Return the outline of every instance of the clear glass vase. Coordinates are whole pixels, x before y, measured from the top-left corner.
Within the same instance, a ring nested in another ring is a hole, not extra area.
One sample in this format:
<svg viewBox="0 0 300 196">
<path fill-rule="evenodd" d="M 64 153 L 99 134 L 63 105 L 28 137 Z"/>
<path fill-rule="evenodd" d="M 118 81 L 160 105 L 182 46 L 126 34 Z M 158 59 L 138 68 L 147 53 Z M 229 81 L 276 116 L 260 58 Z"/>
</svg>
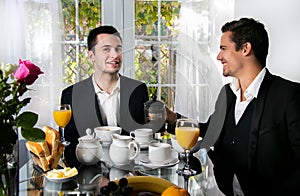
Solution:
<svg viewBox="0 0 300 196">
<path fill-rule="evenodd" d="M 18 163 L 18 142 L 15 142 L 17 143 L 11 146 L 12 149 L 7 150 L 8 146 L 5 146 L 1 145 L 0 148 L 0 195 L 7 196 L 14 196 L 18 195 L 19 176 Z"/>
</svg>

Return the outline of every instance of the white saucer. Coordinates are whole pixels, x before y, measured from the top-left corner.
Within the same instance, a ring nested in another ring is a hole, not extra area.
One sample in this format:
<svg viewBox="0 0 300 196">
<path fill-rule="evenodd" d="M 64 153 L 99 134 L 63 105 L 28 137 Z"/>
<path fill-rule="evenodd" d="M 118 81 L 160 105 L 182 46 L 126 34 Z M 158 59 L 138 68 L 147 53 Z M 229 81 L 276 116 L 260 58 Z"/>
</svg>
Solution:
<svg viewBox="0 0 300 196">
<path fill-rule="evenodd" d="M 141 165 L 151 168 L 153 168 L 160 167 L 160 168 L 164 167 L 168 167 L 176 165 L 178 162 L 179 164 L 179 159 L 177 158 L 172 157 L 172 158 L 161 163 L 156 163 L 150 162 L 152 161 L 147 158 L 146 159 L 142 159 L 139 161 Z"/>
</svg>

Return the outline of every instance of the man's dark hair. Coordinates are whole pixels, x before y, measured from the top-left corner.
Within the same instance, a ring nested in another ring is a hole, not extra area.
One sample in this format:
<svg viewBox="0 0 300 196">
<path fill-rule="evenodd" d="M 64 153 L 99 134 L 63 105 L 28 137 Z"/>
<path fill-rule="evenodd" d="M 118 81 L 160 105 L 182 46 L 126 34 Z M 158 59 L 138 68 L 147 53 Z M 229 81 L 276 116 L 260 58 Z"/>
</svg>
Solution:
<svg viewBox="0 0 300 196">
<path fill-rule="evenodd" d="M 222 32 L 223 33 L 229 31 L 233 32 L 232 33 L 231 40 L 235 43 L 236 47 L 236 51 L 241 49 L 243 44 L 247 42 L 251 43 L 254 54 L 257 59 L 264 68 L 266 65 L 266 60 L 268 53 L 269 43 L 268 34 L 266 30 L 265 29 L 263 24 L 251 18 L 242 18 L 239 20 L 235 20 L 227 23 L 221 28 Z"/>
<path fill-rule="evenodd" d="M 102 34 L 112 34 L 120 38 L 121 42 L 122 40 L 120 33 L 117 30 L 117 29 L 112 26 L 101 26 L 96 28 L 92 30 L 91 30 L 88 36 L 88 50 L 92 50 L 92 49 L 97 43 L 97 35 Z"/>
</svg>

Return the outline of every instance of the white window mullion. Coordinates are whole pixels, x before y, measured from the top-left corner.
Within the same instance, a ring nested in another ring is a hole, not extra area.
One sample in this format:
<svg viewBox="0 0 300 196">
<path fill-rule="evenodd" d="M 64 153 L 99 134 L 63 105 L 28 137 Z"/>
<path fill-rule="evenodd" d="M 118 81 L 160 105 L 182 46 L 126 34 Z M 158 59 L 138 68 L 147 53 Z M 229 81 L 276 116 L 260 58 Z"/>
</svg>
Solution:
<svg viewBox="0 0 300 196">
<path fill-rule="evenodd" d="M 79 35 L 80 31 L 79 18 L 79 9 L 78 0 L 75 0 L 75 23 L 76 27 L 75 36 L 75 44 L 76 42 L 75 49 L 76 53 L 74 54 L 76 54 L 75 61 L 78 66 L 80 64 L 79 59 L 79 42 L 80 44 Z M 79 66 L 77 67 L 76 76 L 76 81 L 80 81 L 81 79 L 81 75 L 80 77 L 81 69 L 80 71 L 81 67 Z"/>
<path fill-rule="evenodd" d="M 102 25 L 111 25 L 115 27 L 120 33 L 123 39 L 123 63 L 122 68 L 120 72 L 126 76 L 134 78 L 134 51 L 135 47 L 134 26 L 134 0 L 102 0 Z"/>
<path fill-rule="evenodd" d="M 158 0 L 158 35 L 157 33 L 158 39 L 157 38 L 158 42 L 158 79 L 157 84 L 158 82 L 157 94 L 158 100 L 161 100 L 161 82 L 162 84 L 161 79 L 161 58 L 160 54 L 161 54 L 160 50 L 162 49 L 160 49 L 161 43 L 161 0 Z"/>
<path fill-rule="evenodd" d="M 102 0 L 102 25 L 111 25 L 118 29 L 122 36 L 123 24 L 123 1 L 125 0 Z"/>
<path fill-rule="evenodd" d="M 134 72 L 135 42 L 135 26 L 134 21 L 135 23 L 134 15 L 135 9 L 134 4 L 134 0 L 124 0 L 124 24 L 124 32 L 123 36 L 124 40 L 123 39 L 123 44 L 124 50 L 123 48 L 124 53 L 123 60 L 123 74 L 129 77 L 134 78 Z"/>
</svg>

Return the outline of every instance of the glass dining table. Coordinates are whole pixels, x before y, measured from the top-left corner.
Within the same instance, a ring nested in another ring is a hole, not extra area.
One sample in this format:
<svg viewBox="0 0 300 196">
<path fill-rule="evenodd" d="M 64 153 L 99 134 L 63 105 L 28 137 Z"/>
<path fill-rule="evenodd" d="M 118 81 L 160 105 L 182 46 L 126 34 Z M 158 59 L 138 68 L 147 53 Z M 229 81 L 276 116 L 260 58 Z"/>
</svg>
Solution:
<svg viewBox="0 0 300 196">
<path fill-rule="evenodd" d="M 206 151 L 201 150 L 190 157 L 190 164 L 193 169 L 197 171 L 197 175 L 186 179 L 176 173 L 176 170 L 184 166 L 185 159 L 184 155 L 177 152 L 173 149 L 172 153 L 174 157 L 178 157 L 177 161 L 171 162 L 164 165 L 150 165 L 143 161 L 143 160 L 148 158 L 148 148 L 142 148 L 137 158 L 135 158 L 129 165 L 114 165 L 109 157 L 109 146 L 103 146 L 103 157 L 97 164 L 91 165 L 80 165 L 77 169 L 79 174 L 73 179 L 66 182 L 53 182 L 44 177 L 44 174 L 38 166 L 34 165 L 33 160 L 29 158 L 30 159 L 19 168 L 19 195 L 81 195 L 100 195 L 100 188 L 108 183 L 108 181 L 118 180 L 124 177 L 135 176 L 152 176 L 165 179 L 183 188 L 185 183 L 189 184 L 189 191 L 191 195 L 201 195 L 205 188 L 203 184 L 207 177 Z"/>
</svg>

